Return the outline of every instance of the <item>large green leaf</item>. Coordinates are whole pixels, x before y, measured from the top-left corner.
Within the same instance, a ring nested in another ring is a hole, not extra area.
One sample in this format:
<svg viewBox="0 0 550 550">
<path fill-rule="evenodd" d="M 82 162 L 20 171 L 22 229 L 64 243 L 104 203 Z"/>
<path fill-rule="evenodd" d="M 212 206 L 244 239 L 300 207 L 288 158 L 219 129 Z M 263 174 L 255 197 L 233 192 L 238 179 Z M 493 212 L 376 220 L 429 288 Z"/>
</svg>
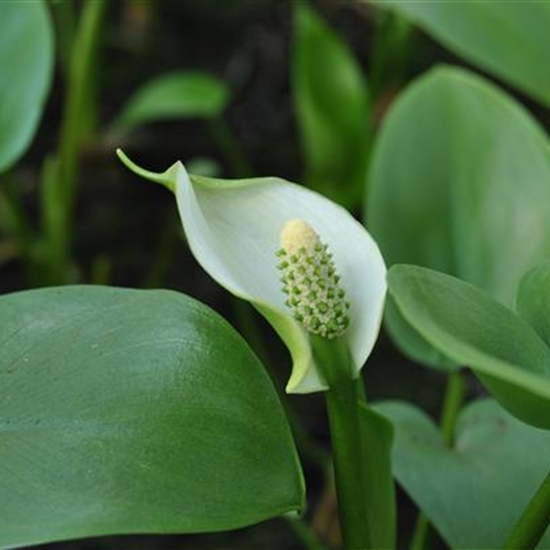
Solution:
<svg viewBox="0 0 550 550">
<path fill-rule="evenodd" d="M 0 172 L 7 169 L 18 160 L 28 147 L 36 131 L 50 85 L 54 60 L 53 49 L 53 35 L 50 20 L 45 3 L 41 0 L 30 2 L 5 1 L 0 3 L 0 90 Z"/>
<path fill-rule="evenodd" d="M 348 47 L 305 2 L 295 2 L 295 34 L 292 66 L 293 93 L 306 164 L 306 180 L 312 188 L 349 207 L 356 207 L 362 195 L 364 184 L 369 136 L 369 102 L 367 85 L 360 68 Z"/>
<path fill-rule="evenodd" d="M 388 115 L 375 148 L 370 176 L 368 211 L 369 228 L 377 240 L 388 263 L 408 263 L 422 265 L 458 276 L 485 289 L 506 305 L 512 305 L 518 283 L 523 273 L 550 255 L 550 147 L 546 135 L 524 109 L 488 82 L 466 71 L 449 68 L 438 68 L 417 80 L 396 102 Z M 412 351 L 415 337 L 405 324 L 389 317 L 388 324 L 397 341 L 405 350 Z M 425 363 L 439 365 L 433 353 L 428 350 L 420 356 Z"/>
<path fill-rule="evenodd" d="M 391 268 L 388 275 L 389 290 L 404 317 L 429 343 L 456 362 L 471 367 L 501 404 L 525 422 L 550 429 L 550 350 L 531 327 L 513 312 L 476 287 L 454 277 L 416 266 L 397 265 Z"/>
<path fill-rule="evenodd" d="M 110 131 L 119 135 L 130 131 L 140 125 L 160 120 L 170 120 L 182 118 L 211 118 L 222 114 L 229 101 L 229 91 L 223 82 L 211 75 L 199 72 L 176 72 L 163 75 L 143 85 L 128 101 L 112 124 Z"/>
<path fill-rule="evenodd" d="M 550 65 L 541 61 L 541 56 L 550 49 L 550 2 L 522 2 L 518 1 L 498 2 L 467 0 L 460 2 L 452 0 L 444 0 L 436 2 L 420 2 L 397 0 L 373 0 L 376 4 L 385 9 L 391 9 L 411 20 L 445 46 L 480 67 L 502 78 L 550 106 Z"/>
<path fill-rule="evenodd" d="M 508 414 L 492 400 L 485 399 L 469 404 L 458 417 L 453 448 L 445 446 L 439 429 L 427 415 L 418 408 L 403 402 L 387 402 L 376 405 L 376 410 L 391 419 L 395 426 L 395 438 L 393 458 L 395 477 L 419 507 L 423 510 L 451 548 L 464 549 L 488 549 L 501 548 L 508 532 L 549 470 L 550 436 L 547 432 L 525 425 Z M 550 547 L 550 533 L 547 532 L 540 544 L 541 549 Z"/>
<path fill-rule="evenodd" d="M 206 307 L 178 293 L 166 291 L 141 291 L 89 286 L 53 288 L 6 295 L 0 298 L 0 546 L 5 547 L 110 533 L 171 533 L 225 530 L 253 523 L 303 506 L 303 480 L 290 432 L 272 384 L 249 348 L 231 327 Z"/>
</svg>

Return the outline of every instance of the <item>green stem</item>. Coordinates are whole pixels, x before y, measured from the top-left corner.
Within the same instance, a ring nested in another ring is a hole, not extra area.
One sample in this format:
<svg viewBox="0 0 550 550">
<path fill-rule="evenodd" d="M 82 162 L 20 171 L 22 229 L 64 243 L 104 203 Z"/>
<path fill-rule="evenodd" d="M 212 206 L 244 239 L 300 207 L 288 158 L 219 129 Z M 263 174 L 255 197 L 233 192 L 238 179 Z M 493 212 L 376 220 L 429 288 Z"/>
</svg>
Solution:
<svg viewBox="0 0 550 550">
<path fill-rule="evenodd" d="M 225 119 L 220 116 L 210 119 L 209 124 L 211 132 L 220 149 L 225 157 L 235 177 L 243 178 L 252 176 L 253 170 L 249 162 L 238 143 Z"/>
<path fill-rule="evenodd" d="M 455 430 L 456 420 L 465 397 L 466 385 L 462 375 L 459 371 L 453 371 L 448 377 L 446 390 L 442 410 L 441 422 L 440 422 L 443 441 L 447 447 L 452 447 L 454 443 Z"/>
<path fill-rule="evenodd" d="M 20 191 L 21 187 L 15 179 L 13 173 L 9 173 L 4 175 L 2 188 L 0 192 L 0 229 L 2 229 L 10 236 L 14 237 L 17 241 L 18 249 L 27 266 L 30 266 L 32 245 L 34 240 L 31 225 L 23 207 Z"/>
<path fill-rule="evenodd" d="M 57 53 L 62 71 L 65 78 L 69 76 L 71 61 L 70 54 L 72 51 L 76 25 L 75 9 L 73 0 L 51 0 L 51 6 L 56 29 L 57 49 Z"/>
<path fill-rule="evenodd" d="M 91 269 L 90 276 L 90 280 L 91 284 L 96 285 L 108 285 L 111 279 L 111 271 L 112 267 L 111 262 L 107 256 L 101 255 L 95 257 Z"/>
<path fill-rule="evenodd" d="M 320 541 L 308 525 L 304 521 L 302 518 L 294 515 L 285 515 L 284 517 L 291 528 L 299 540 L 302 542 L 303 546 L 309 550 L 327 550 L 325 546 Z"/>
<path fill-rule="evenodd" d="M 520 517 L 512 529 L 503 547 L 504 550 L 529 550 L 534 549 L 549 525 L 550 521 L 550 471 L 537 490 Z"/>
<path fill-rule="evenodd" d="M 156 252 L 151 262 L 149 271 L 142 285 L 145 288 L 161 288 L 165 283 L 166 276 L 172 262 L 178 241 L 178 230 L 177 230 L 179 219 L 176 213 L 172 211 L 167 217 L 161 232 L 160 238 L 156 248 Z"/>
<path fill-rule="evenodd" d="M 88 0 L 84 6 L 79 25 L 78 32 L 75 39 L 68 84 L 69 88 L 62 121 L 58 153 L 59 157 L 59 172 L 62 177 L 60 183 L 62 198 L 69 206 L 74 199 L 75 178 L 77 169 L 78 153 L 83 137 L 82 121 L 86 119 L 86 111 L 89 99 L 89 88 L 93 85 L 91 76 L 95 65 L 100 30 L 107 4 L 105 0 Z"/>
<path fill-rule="evenodd" d="M 426 545 L 428 538 L 430 526 L 429 520 L 425 514 L 421 510 L 417 516 L 416 522 L 411 541 L 410 548 L 412 550 L 421 550 L 426 547 Z"/>
<path fill-rule="evenodd" d="M 440 425 L 444 444 L 449 447 L 453 446 L 454 440 L 456 420 L 464 400 L 466 389 L 466 384 L 459 370 L 449 374 L 443 404 Z M 428 517 L 421 510 L 418 514 L 410 545 L 411 550 L 421 550 L 426 547 L 430 531 L 430 525 Z"/>
<path fill-rule="evenodd" d="M 345 549 L 371 549 L 370 535 L 366 510 L 366 497 L 364 492 L 363 471 L 361 460 L 361 445 L 359 425 L 359 379 L 353 379 L 352 360 L 345 341 L 341 338 L 329 340 L 311 335 L 313 350 L 323 376 L 329 388 L 325 393 L 331 436 L 336 489 L 341 529 Z"/>
<path fill-rule="evenodd" d="M 104 17 L 107 2 L 102 0 L 88 0 L 84 6 L 76 35 L 74 39 L 67 84 L 68 90 L 63 112 L 57 156 L 55 160 L 51 161 L 48 168 L 49 173 L 43 177 L 48 183 L 48 189 L 44 190 L 45 197 L 43 202 L 44 212 L 45 232 L 49 247 L 48 259 L 50 263 L 50 282 L 61 282 L 65 277 L 68 262 L 70 239 L 78 164 L 78 155 L 86 132 L 89 128 L 89 113 L 92 108 L 90 91 L 94 85 L 92 76 L 94 68 L 101 25 Z"/>
<path fill-rule="evenodd" d="M 385 86 L 399 84 L 404 78 L 410 56 L 413 27 L 406 19 L 391 13 L 380 13 L 382 20 L 376 33 L 370 61 L 369 86 L 372 97 L 378 97 Z"/>
</svg>

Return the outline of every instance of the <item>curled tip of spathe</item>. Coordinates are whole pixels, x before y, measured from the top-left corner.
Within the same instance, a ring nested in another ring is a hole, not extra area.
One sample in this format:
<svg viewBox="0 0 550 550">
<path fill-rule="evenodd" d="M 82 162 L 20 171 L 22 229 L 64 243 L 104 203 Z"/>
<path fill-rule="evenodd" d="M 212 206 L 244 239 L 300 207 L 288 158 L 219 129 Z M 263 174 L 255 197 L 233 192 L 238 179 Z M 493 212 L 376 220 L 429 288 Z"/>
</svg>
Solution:
<svg viewBox="0 0 550 550">
<path fill-rule="evenodd" d="M 146 170 L 142 168 L 132 161 L 124 152 L 121 148 L 117 148 L 116 153 L 118 157 L 125 166 L 137 175 L 143 177 L 143 178 L 153 182 L 158 183 L 169 189 L 170 191 L 174 192 L 175 187 L 173 173 L 174 169 L 179 167 L 184 168 L 180 161 L 176 163 L 163 173 L 157 173 Z"/>
</svg>

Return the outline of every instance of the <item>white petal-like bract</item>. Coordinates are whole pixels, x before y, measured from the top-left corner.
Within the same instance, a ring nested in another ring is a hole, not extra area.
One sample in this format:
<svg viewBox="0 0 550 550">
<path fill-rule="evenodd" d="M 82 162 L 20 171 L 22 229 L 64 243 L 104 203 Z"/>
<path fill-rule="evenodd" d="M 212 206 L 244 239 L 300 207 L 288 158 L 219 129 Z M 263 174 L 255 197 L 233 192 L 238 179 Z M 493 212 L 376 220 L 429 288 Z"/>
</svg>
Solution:
<svg viewBox="0 0 550 550">
<path fill-rule="evenodd" d="M 284 302 L 285 296 L 282 291 L 276 253 L 280 246 L 281 231 L 286 222 L 293 219 L 303 219 L 314 229 L 333 255 L 343 288 L 351 305 L 349 312 L 350 324 L 345 335 L 358 374 L 373 347 L 380 328 L 386 291 L 386 267 L 377 245 L 365 229 L 343 208 L 313 191 L 278 178 L 262 178 L 243 180 L 221 180 L 189 175 L 179 161 L 163 174 L 153 174 L 137 167 L 120 151 L 119 156 L 128 167 L 142 176 L 165 185 L 174 191 L 185 233 L 194 256 L 211 277 L 232 293 L 254 304 L 273 326 L 290 350 L 294 369 L 287 385 L 287 392 L 306 393 L 326 389 L 316 367 L 306 331 L 292 318 L 292 314 Z"/>
</svg>

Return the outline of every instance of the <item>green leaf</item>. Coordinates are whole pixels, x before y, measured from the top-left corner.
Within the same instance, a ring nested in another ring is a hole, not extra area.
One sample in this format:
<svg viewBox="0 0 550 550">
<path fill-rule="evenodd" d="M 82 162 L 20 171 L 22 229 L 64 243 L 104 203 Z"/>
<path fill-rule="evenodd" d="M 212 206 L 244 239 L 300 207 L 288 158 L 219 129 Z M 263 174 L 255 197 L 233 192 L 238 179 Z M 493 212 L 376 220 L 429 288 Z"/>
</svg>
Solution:
<svg viewBox="0 0 550 550">
<path fill-rule="evenodd" d="M 144 85 L 131 97 L 111 126 L 110 132 L 120 135 L 127 133 L 140 125 L 161 120 L 172 120 L 180 118 L 211 118 L 221 115 L 227 106 L 230 98 L 230 92 L 224 83 L 214 76 L 199 72 L 175 72 L 158 77 Z"/>
<path fill-rule="evenodd" d="M 392 339 L 397 342 L 404 353 L 412 360 L 421 363 L 451 372 L 460 368 L 460 366 L 451 361 L 442 353 L 437 350 L 432 346 L 404 319 L 390 294 L 386 299 L 385 314 L 386 327 Z"/>
<path fill-rule="evenodd" d="M 546 2 L 482 2 L 473 0 L 458 2 L 450 0 L 435 2 L 410 2 L 399 0 L 373 0 L 381 8 L 393 10 L 410 20 L 449 49 L 485 70 L 490 72 L 517 87 L 550 106 L 550 65 L 541 61 L 541 53 L 550 50 L 550 4 Z"/>
<path fill-rule="evenodd" d="M 550 346 L 550 261 L 546 261 L 525 274 L 521 281 L 518 291 L 516 306 L 518 312 L 537 332 L 542 339 Z"/>
<path fill-rule="evenodd" d="M 247 525 L 303 506 L 303 479 L 289 429 L 271 382 L 246 344 L 228 324 L 206 307 L 178 293 L 163 290 L 141 291 L 89 286 L 52 288 L 5 295 L 0 298 L 0 500 L 0 547 L 8 547 L 95 535 L 125 533 L 179 533 L 224 530 Z"/>
<path fill-rule="evenodd" d="M 421 265 L 452 274 L 480 286 L 506 305 L 513 305 L 517 287 L 524 272 L 550 255 L 550 145 L 544 132 L 523 108 L 488 82 L 466 71 L 450 68 L 437 68 L 411 85 L 395 103 L 386 119 L 373 155 L 367 218 L 370 230 L 378 242 L 388 264 L 407 263 Z M 409 332 L 402 330 L 403 323 L 389 317 L 388 323 L 400 346 L 406 350 L 411 348 Z M 423 362 L 434 365 L 433 352 L 428 351 L 422 355 Z"/>
<path fill-rule="evenodd" d="M 295 32 L 292 74 L 294 100 L 306 164 L 306 179 L 310 187 L 350 208 L 358 205 L 363 192 L 369 139 L 369 102 L 367 84 L 359 66 L 348 47 L 305 2 L 295 2 Z"/>
<path fill-rule="evenodd" d="M 41 0 L 30 2 L 0 2 L 0 83 L 0 172 L 7 170 L 22 156 L 28 147 L 36 131 L 50 86 L 54 60 L 52 27 L 45 3 Z"/>
<path fill-rule="evenodd" d="M 363 472 L 367 498 L 366 504 L 372 548 L 394 548 L 396 543 L 396 524 L 395 491 L 392 476 L 392 470 L 391 455 L 394 431 L 392 424 L 375 410 L 361 402 L 360 411 L 360 424 L 363 461 Z"/>
<path fill-rule="evenodd" d="M 547 473 L 550 450 L 550 434 L 523 424 L 508 414 L 491 399 L 482 399 L 465 406 L 457 421 L 454 445 L 450 448 L 445 446 L 439 429 L 423 411 L 405 402 L 386 402 L 375 405 L 376 410 L 390 419 L 395 425 L 395 438 L 393 460 L 395 476 L 404 489 L 426 514 L 450 547 L 460 549 L 501 548 L 508 532 Z M 550 533 L 547 532 L 540 544 L 541 549 L 550 546 Z"/>
<path fill-rule="evenodd" d="M 391 268 L 388 275 L 389 289 L 402 315 L 429 343 L 456 362 L 472 368 L 499 402 L 512 413 L 524 421 L 539 427 L 550 429 L 550 350 L 531 327 L 519 317 L 478 288 L 454 277 L 416 266 L 397 265 Z"/>
</svg>

